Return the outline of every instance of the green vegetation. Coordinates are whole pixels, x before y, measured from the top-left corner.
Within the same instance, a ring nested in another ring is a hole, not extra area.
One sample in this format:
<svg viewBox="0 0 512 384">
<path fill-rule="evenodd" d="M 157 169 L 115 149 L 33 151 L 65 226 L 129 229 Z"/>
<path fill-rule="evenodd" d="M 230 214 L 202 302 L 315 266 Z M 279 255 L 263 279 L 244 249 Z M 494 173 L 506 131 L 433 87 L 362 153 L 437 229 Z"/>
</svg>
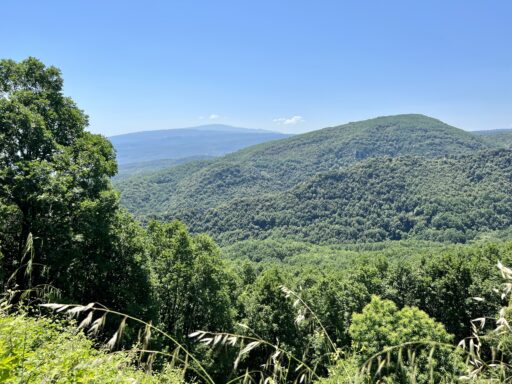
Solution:
<svg viewBox="0 0 512 384">
<path fill-rule="evenodd" d="M 440 345 L 449 345 L 453 338 L 440 323 L 434 321 L 424 312 L 415 307 L 406 306 L 399 310 L 393 302 L 388 300 L 383 300 L 377 297 L 373 297 L 370 303 L 363 309 L 362 313 L 353 315 L 352 322 L 349 331 L 353 341 L 353 349 L 360 352 L 356 355 L 362 364 L 376 354 L 390 346 L 401 345 L 405 343 L 424 343 L 428 346 L 433 343 Z M 413 369 L 419 368 L 422 373 L 418 374 L 417 381 L 428 383 L 433 378 L 435 382 L 440 382 L 456 373 L 462 362 L 457 360 L 450 348 L 441 347 L 430 356 L 432 360 L 429 364 L 428 360 L 431 348 L 422 348 L 417 350 L 415 357 L 418 361 Z M 415 375 L 411 372 L 401 371 L 397 374 L 397 369 L 390 364 L 385 367 L 394 382 L 403 381 L 408 376 Z M 393 351 L 392 361 L 398 361 L 398 351 Z M 430 374 L 426 365 L 430 364 L 434 373 Z M 406 361 L 404 365 L 407 366 L 410 361 Z M 401 357 L 406 360 L 408 357 Z"/>
<path fill-rule="evenodd" d="M 10 292 L 12 302 L 35 300 L 40 297 L 57 298 L 64 302 L 81 303 L 98 302 L 110 308 L 151 321 L 166 330 L 172 326 L 179 339 L 185 339 L 187 330 L 181 324 L 190 327 L 207 327 L 213 323 L 222 330 L 222 322 L 228 326 L 231 320 L 229 311 L 228 280 L 223 280 L 222 264 L 218 260 L 218 248 L 205 236 L 190 237 L 180 224 L 153 225 L 148 232 L 120 207 L 118 193 L 111 187 L 110 178 L 116 171 L 115 153 L 110 143 L 103 137 L 86 132 L 87 117 L 71 100 L 62 95 L 62 80 L 56 67 L 46 67 L 36 59 L 30 58 L 19 63 L 7 60 L 0 62 L 0 243 L 2 287 Z M 127 343 L 137 337 L 127 333 Z M 173 291 L 169 290 L 168 281 L 174 281 Z M 174 302 L 166 301 L 172 291 Z M 208 305 L 208 313 L 202 311 Z M 107 323 L 107 329 L 115 326 Z"/>
<path fill-rule="evenodd" d="M 502 265 L 512 265 L 511 216 L 511 153 L 433 119 L 417 115 L 380 118 L 258 145 L 220 159 L 186 163 L 161 174 L 120 182 L 123 187 L 139 185 L 150 193 L 162 188 L 154 198 L 182 215 L 195 231 L 208 231 L 222 241 L 222 249 L 206 234 L 190 234 L 183 222 L 149 220 L 155 199 L 138 208 L 144 215 L 144 226 L 120 206 L 119 195 L 110 182 L 117 168 L 112 145 L 103 137 L 86 132 L 87 116 L 63 93 L 60 71 L 31 58 L 21 62 L 0 60 L 0 275 L 3 291 L 0 310 L 0 373 L 3 382 L 65 382 L 310 383 L 449 383 L 463 380 L 474 383 L 510 380 L 510 299 L 512 271 Z M 52 310 L 68 317 L 60 322 L 46 318 Z M 149 196 L 132 191 L 141 202 Z M 172 196 L 162 192 L 174 187 Z"/>
<path fill-rule="evenodd" d="M 512 202 L 510 193 L 512 189 L 512 153 L 506 150 L 437 159 L 411 157 L 369 159 L 342 170 L 321 174 L 286 192 L 234 200 L 229 203 L 208 210 L 200 215 L 193 210 L 182 216 L 194 231 L 207 232 L 223 243 L 228 243 L 249 238 L 291 238 L 318 243 L 355 241 L 366 242 L 402 239 L 412 237 L 428 240 L 455 242 L 462 242 L 475 237 L 478 233 L 510 227 L 512 215 Z"/>
<path fill-rule="evenodd" d="M 470 132 L 477 136 L 486 142 L 492 145 L 501 147 L 506 148 L 512 148 L 512 129 L 499 129 L 495 130 L 477 131 Z"/>
<path fill-rule="evenodd" d="M 315 242 L 366 241 L 401 238 L 418 233 L 425 238 L 439 239 L 452 237 L 464 241 L 479 231 L 506 227 L 507 223 L 489 222 L 483 217 L 483 223 L 468 222 L 453 226 L 449 221 L 461 222 L 460 212 L 473 209 L 467 202 L 488 193 L 489 188 L 500 187 L 506 193 L 508 176 L 505 162 L 499 164 L 499 158 L 509 154 L 489 151 L 494 146 L 469 133 L 449 126 L 437 120 L 419 115 L 402 115 L 379 118 L 316 131 L 282 140 L 257 145 L 219 159 L 185 164 L 159 173 L 130 178 L 115 184 L 122 192 L 122 204 L 141 218 L 154 217 L 167 220 L 177 218 L 187 223 L 193 232 L 207 232 L 224 243 L 252 237 L 259 238 L 271 236 L 304 239 Z M 486 162 L 503 180 L 487 180 Z M 482 210 L 494 204 L 489 197 Z M 451 226 L 454 233 L 444 233 L 445 226 Z M 489 152 L 474 154 L 480 150 Z"/>
<path fill-rule="evenodd" d="M 135 356 L 123 352 L 115 354 L 111 354 L 93 348 L 93 343 L 82 334 L 76 334 L 75 329 L 71 327 L 67 327 L 44 318 L 34 319 L 24 315 L 13 316 L 2 313 L 0 317 L 0 381 L 4 383 L 103 383 L 107 384 L 120 383 L 159 383 L 175 384 L 183 383 L 182 375 L 179 371 L 166 366 L 160 373 L 150 374 L 135 368 L 133 364 Z"/>
<path fill-rule="evenodd" d="M 115 155 L 111 144 L 101 136 L 86 132 L 87 117 L 70 98 L 62 95 L 63 80 L 55 67 L 46 67 L 35 59 L 31 58 L 19 63 L 6 60 L 0 62 L 0 226 L 0 240 L 3 275 L 11 286 L 28 288 L 27 280 L 19 270 L 30 266 L 31 286 L 50 284 L 64 290 L 63 295 L 71 301 L 98 301 L 115 308 L 124 308 L 143 317 L 149 309 L 150 285 L 146 273 L 148 260 L 138 239 L 141 232 L 135 221 L 118 207 L 118 193 L 111 187 L 110 178 L 116 171 Z M 28 258 L 27 249 L 28 244 L 36 258 Z"/>
</svg>

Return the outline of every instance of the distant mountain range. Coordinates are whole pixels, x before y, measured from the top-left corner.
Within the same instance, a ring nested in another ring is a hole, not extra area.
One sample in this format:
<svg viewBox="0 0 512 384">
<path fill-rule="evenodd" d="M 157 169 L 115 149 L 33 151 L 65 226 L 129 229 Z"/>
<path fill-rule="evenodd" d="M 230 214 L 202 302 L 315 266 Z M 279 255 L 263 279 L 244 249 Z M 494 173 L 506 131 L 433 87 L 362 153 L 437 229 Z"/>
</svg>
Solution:
<svg viewBox="0 0 512 384">
<path fill-rule="evenodd" d="M 218 158 L 188 162 L 159 172 L 132 177 L 115 183 L 122 193 L 122 202 L 131 211 L 143 219 L 154 217 L 169 220 L 175 218 L 183 219 L 194 232 L 205 231 L 224 243 L 250 238 L 280 236 L 304 239 L 315 242 L 397 239 L 413 235 L 437 240 L 450 236 L 461 241 L 471 238 L 476 229 L 497 229 L 510 224 L 505 215 L 512 213 L 511 186 L 510 152 L 502 149 L 508 146 L 497 134 L 470 133 L 423 115 L 397 115 L 377 118 L 323 129 L 279 140 L 258 144 Z M 504 215 L 497 216 L 490 214 L 499 204 Z"/>
<path fill-rule="evenodd" d="M 114 178 L 117 181 L 129 177 L 139 175 L 148 174 L 172 167 L 176 165 L 182 164 L 193 161 L 200 160 L 204 160 L 209 159 L 215 156 L 192 156 L 188 157 L 173 159 L 161 159 L 138 162 L 123 164 L 118 165 L 118 171 Z"/>
<path fill-rule="evenodd" d="M 484 130 L 472 131 L 470 132 L 477 135 L 490 136 L 505 134 L 511 134 L 512 132 L 512 128 L 506 128 L 502 129 L 494 129 Z"/>
<path fill-rule="evenodd" d="M 120 172 L 119 177 L 125 177 L 131 174 L 136 174 L 147 171 L 155 171 L 189 159 L 206 158 L 220 156 L 258 143 L 289 137 L 290 135 L 265 130 L 241 128 L 224 125 L 207 125 L 189 128 L 138 132 L 109 137 L 116 150 Z"/>
</svg>

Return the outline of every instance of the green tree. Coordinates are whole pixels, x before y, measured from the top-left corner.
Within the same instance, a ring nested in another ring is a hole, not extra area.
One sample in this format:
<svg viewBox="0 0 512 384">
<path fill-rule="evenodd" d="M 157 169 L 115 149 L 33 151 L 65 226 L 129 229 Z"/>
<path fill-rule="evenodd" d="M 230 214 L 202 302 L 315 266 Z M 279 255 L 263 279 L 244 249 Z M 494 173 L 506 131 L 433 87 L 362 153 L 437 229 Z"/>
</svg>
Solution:
<svg viewBox="0 0 512 384">
<path fill-rule="evenodd" d="M 358 356 L 359 364 L 363 364 L 373 361 L 372 374 L 378 377 L 385 377 L 393 382 L 410 382 L 413 377 L 415 382 L 440 382 L 456 373 L 459 362 L 449 346 L 454 337 L 447 333 L 443 325 L 433 320 L 424 312 L 415 307 L 404 307 L 400 311 L 393 302 L 373 296 L 371 302 L 359 313 L 354 314 L 349 331 L 352 338 L 352 349 Z M 380 367 L 381 362 L 384 367 Z"/>
<path fill-rule="evenodd" d="M 177 336 L 181 337 L 199 329 L 208 330 L 230 330 L 233 315 L 231 311 L 231 301 L 228 289 L 231 277 L 225 270 L 219 256 L 219 249 L 208 236 L 201 235 L 194 237 L 189 235 L 184 224 L 178 221 L 167 223 L 153 222 L 149 224 L 148 233 L 151 246 L 150 251 L 152 260 L 154 276 L 154 289 L 158 301 L 159 321 L 166 330 Z"/>
<path fill-rule="evenodd" d="M 10 283 L 17 283 L 22 289 L 32 284 L 52 284 L 62 291 L 66 299 L 81 302 L 95 300 L 122 310 L 146 307 L 150 298 L 147 259 L 141 244 L 134 244 L 141 236 L 130 236 L 136 226 L 120 209 L 118 193 L 111 188 L 110 178 L 117 170 L 114 148 L 104 137 L 87 132 L 88 118 L 72 99 L 62 94 L 63 80 L 59 70 L 54 67 L 47 67 L 34 57 L 20 62 L 0 60 L 0 251 L 4 256 L 2 264 L 5 279 L 14 274 L 17 278 Z M 23 261 L 29 236 L 33 239 L 30 262 Z M 28 267 L 33 269 L 28 282 L 22 271 Z"/>
<path fill-rule="evenodd" d="M 240 298 L 242 305 L 241 322 L 245 325 L 240 331 L 252 337 L 258 338 L 279 346 L 283 349 L 290 352 L 297 357 L 305 357 L 305 352 L 308 347 L 300 328 L 296 322 L 296 311 L 291 300 L 281 291 L 282 285 L 290 283 L 289 276 L 282 273 L 276 268 L 270 268 L 262 273 L 252 285 L 246 287 Z M 264 370 L 268 358 L 275 352 L 272 348 L 263 347 L 250 351 L 250 356 L 245 363 L 249 370 Z M 293 376 L 293 368 L 289 373 Z M 296 362 L 291 361 L 292 365 Z"/>
<path fill-rule="evenodd" d="M 499 308 L 499 297 L 492 293 L 492 288 L 498 286 L 500 282 L 495 270 L 495 266 L 499 259 L 504 261 L 509 259 L 508 253 L 505 249 L 501 251 L 495 245 L 489 244 L 483 247 L 467 247 L 463 249 L 456 249 L 433 256 L 427 261 L 418 266 L 412 264 L 407 267 L 407 276 L 400 287 L 400 267 L 390 274 L 388 285 L 397 287 L 397 295 L 389 295 L 391 299 L 402 305 L 416 305 L 438 321 L 444 324 L 448 332 L 455 335 L 457 341 L 471 334 L 471 320 L 483 315 L 492 316 Z M 476 296 L 486 298 L 482 303 L 474 300 Z"/>
<path fill-rule="evenodd" d="M 339 276 L 334 275 L 327 278 L 321 279 L 307 292 L 308 300 L 313 310 L 319 318 L 326 330 L 336 343 L 338 347 L 345 347 L 350 345 L 350 337 L 348 331 L 351 321 L 351 314 L 360 311 L 370 299 L 370 295 L 365 286 L 358 282 L 350 279 L 344 279 Z"/>
</svg>

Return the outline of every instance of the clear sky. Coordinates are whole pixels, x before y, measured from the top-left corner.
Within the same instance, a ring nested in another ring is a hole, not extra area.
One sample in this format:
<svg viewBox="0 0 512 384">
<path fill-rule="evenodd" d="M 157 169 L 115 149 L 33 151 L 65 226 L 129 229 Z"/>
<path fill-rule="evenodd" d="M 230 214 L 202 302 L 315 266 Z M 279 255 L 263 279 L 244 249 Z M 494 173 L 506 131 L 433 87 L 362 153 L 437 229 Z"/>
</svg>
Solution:
<svg viewBox="0 0 512 384">
<path fill-rule="evenodd" d="M 133 131 L 185 127 L 215 122 L 245 127 L 300 132 L 377 116 L 404 113 L 424 113 L 466 130 L 512 128 L 512 1 L 474 0 L 353 0 L 254 0 L 108 1 L 2 0 L 0 7 L 0 57 L 19 60 L 31 55 L 62 69 L 66 92 L 90 115 L 91 131 L 109 135 Z"/>
</svg>

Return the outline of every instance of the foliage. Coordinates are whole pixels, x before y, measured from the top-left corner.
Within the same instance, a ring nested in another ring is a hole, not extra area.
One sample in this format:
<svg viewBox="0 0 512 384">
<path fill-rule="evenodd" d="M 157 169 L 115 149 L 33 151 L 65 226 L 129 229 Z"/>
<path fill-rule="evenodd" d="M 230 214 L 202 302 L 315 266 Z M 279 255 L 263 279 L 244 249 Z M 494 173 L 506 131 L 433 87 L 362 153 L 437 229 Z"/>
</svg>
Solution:
<svg viewBox="0 0 512 384">
<path fill-rule="evenodd" d="M 392 301 L 383 300 L 374 295 L 371 301 L 360 314 L 354 314 L 351 326 L 349 331 L 352 338 L 352 346 L 358 357 L 361 366 L 374 355 L 391 347 L 401 345 L 405 343 L 418 344 L 414 351 L 415 366 L 412 361 L 403 361 L 402 368 L 410 364 L 414 370 L 419 368 L 419 372 L 402 372 L 396 373 L 397 369 L 388 365 L 385 370 L 378 373 L 372 372 L 376 376 L 390 376 L 394 383 L 402 381 L 401 376 L 418 375 L 417 382 L 428 382 L 432 380 L 437 382 L 455 373 L 453 369 L 449 369 L 451 348 L 449 347 L 453 337 L 447 333 L 442 324 L 435 322 L 424 312 L 415 307 L 404 306 L 400 311 Z M 391 352 L 390 359 L 397 361 L 399 349 Z M 427 366 L 428 364 L 435 372 L 429 378 Z M 408 356 L 401 356 L 402 360 L 413 360 Z"/>
<path fill-rule="evenodd" d="M 512 148 L 512 129 L 493 129 L 495 130 L 474 131 L 470 133 L 479 136 L 483 140 L 492 145 L 499 146 L 506 148 Z"/>
<path fill-rule="evenodd" d="M 216 160 L 189 163 L 160 173 L 131 178 L 115 184 L 121 190 L 123 204 L 140 217 L 179 218 L 185 221 L 193 232 L 207 232 L 224 245 L 250 238 L 289 238 L 318 243 L 346 241 L 368 242 L 412 237 L 437 241 L 464 242 L 482 232 L 506 228 L 510 225 L 511 202 L 509 197 L 510 183 L 510 151 L 488 150 L 500 146 L 488 143 L 481 138 L 448 126 L 436 120 L 414 114 L 380 118 L 322 130 L 256 146 Z"/>
<path fill-rule="evenodd" d="M 208 232 L 225 244 L 249 238 L 288 238 L 318 243 L 348 241 L 366 242 L 403 239 L 411 237 L 435 241 L 464 242 L 475 237 L 477 233 L 510 227 L 512 214 L 512 202 L 510 198 L 512 153 L 508 151 L 488 152 L 461 157 L 430 160 L 421 158 L 371 159 L 343 170 L 320 175 L 287 192 L 240 199 L 207 211 L 197 220 L 189 215 L 193 230 Z"/>
<path fill-rule="evenodd" d="M 380 118 L 327 129 L 255 146 L 219 159 L 185 163 L 165 172 L 120 182 L 129 206 L 144 217 L 144 226 L 119 206 L 119 196 L 109 181 L 117 169 L 113 147 L 105 138 L 86 132 L 87 116 L 63 93 L 60 71 L 31 58 L 18 63 L 8 60 L 0 61 L 0 278 L 13 304 L 29 300 L 29 311 L 0 317 L 0 373 L 19 383 L 30 373 L 39 381 L 123 382 L 129 378 L 145 382 L 186 379 L 208 382 L 247 382 L 251 376 L 256 382 L 308 382 L 329 376 L 326 382 L 350 382 L 356 376 L 364 382 L 450 382 L 465 368 L 470 380 L 491 379 L 508 375 L 510 336 L 504 332 L 511 311 L 502 301 L 512 289 L 509 281 L 503 297 L 492 292 L 501 282 L 494 270 L 497 262 L 512 263 L 511 218 L 512 154 L 484 140 L 424 116 L 408 115 Z M 80 328 L 89 330 L 94 342 L 48 320 L 27 316 L 35 313 L 41 292 L 61 293 L 61 304 L 45 306 L 78 318 Z M 225 245 L 221 250 L 208 235 L 189 233 L 184 223 L 174 220 L 165 222 L 148 220 L 151 214 L 166 219 L 180 216 L 192 226 L 192 233 L 206 230 Z M 165 373 L 149 375 L 135 369 L 134 358 Z M 489 333 L 476 326 L 474 319 L 495 319 L 497 327 Z M 467 341 L 469 362 L 460 360 L 455 342 Z M 178 364 L 181 372 L 166 371 L 167 361 Z M 106 343 L 115 354 L 92 348 Z M 499 371 L 491 369 L 498 355 L 502 360 Z M 138 352 L 120 352 L 134 344 Z M 508 279 L 512 273 L 503 267 L 502 271 Z"/>
<path fill-rule="evenodd" d="M 249 199 L 270 193 L 274 195 L 292 189 L 322 173 L 336 171 L 368 158 L 414 155 L 430 158 L 439 156 L 469 154 L 476 151 L 495 147 L 468 133 L 445 124 L 437 120 L 419 115 L 400 115 L 378 118 L 324 129 L 281 140 L 253 146 L 215 160 L 189 163 L 158 173 L 131 178 L 115 184 L 121 190 L 123 204 L 140 217 L 153 216 L 166 219 L 177 218 L 184 220 L 194 231 L 201 231 L 199 227 L 205 212 L 214 212 L 225 205 L 231 206 L 239 199 Z M 267 222 L 265 214 L 253 225 L 260 226 L 259 222 L 271 227 L 273 222 Z M 245 227 L 241 233 L 248 233 Z M 307 214 L 314 213 L 307 209 Z"/>
<path fill-rule="evenodd" d="M 38 59 L 30 58 L 19 63 L 9 60 L 0 60 L 0 210 L 2 226 L 0 237 L 4 283 L 25 288 L 30 285 L 51 284 L 57 287 L 68 300 L 96 300 L 117 308 L 132 310 L 141 315 L 149 310 L 151 296 L 147 271 L 147 261 L 140 246 L 134 243 L 137 230 L 132 219 L 118 209 L 118 194 L 111 188 L 110 179 L 116 172 L 115 154 L 111 144 L 101 136 L 86 132 L 87 117 L 72 100 L 62 94 L 63 81 L 59 70 L 54 67 L 45 67 Z M 22 263 L 29 237 L 32 255 L 30 280 L 18 272 L 26 267 Z"/>
<path fill-rule="evenodd" d="M 35 319 L 21 314 L 16 316 L 3 314 L 0 317 L 0 381 L 6 383 L 48 382 L 57 383 L 68 383 L 72 382 L 87 383 L 160 383 L 177 384 L 183 382 L 181 373 L 177 370 L 167 367 L 160 373 L 151 374 L 135 368 L 132 363 L 135 356 L 123 352 L 111 354 L 93 348 L 93 343 L 81 333 L 76 334 L 75 330 L 44 318 Z"/>
<path fill-rule="evenodd" d="M 259 275 L 278 270 L 280 275 L 285 275 L 286 285 L 293 289 L 300 289 L 303 297 L 308 301 L 339 346 L 349 346 L 351 338 L 348 332 L 352 313 L 360 312 L 374 294 L 393 301 L 399 306 L 416 306 L 441 323 L 459 340 L 470 335 L 470 320 L 484 313 L 490 317 L 499 309 L 499 299 L 492 292 L 492 288 L 500 284 L 500 280 L 494 271 L 497 260 L 511 260 L 512 243 L 453 245 L 411 241 L 376 243 L 371 246 L 357 245 L 319 246 L 313 245 L 306 251 L 295 242 L 283 242 L 275 251 L 297 249 L 298 253 L 281 259 L 265 258 L 258 262 L 251 262 L 243 259 L 245 251 L 257 260 L 260 260 L 258 242 L 252 240 L 240 247 L 232 246 L 226 251 L 233 257 L 238 257 L 233 262 L 248 287 L 254 286 Z M 473 300 L 475 296 L 486 298 L 485 302 L 477 302 Z M 274 241 L 264 240 L 261 251 Z M 246 288 L 244 301 L 249 300 L 248 293 L 252 291 Z M 276 335 L 281 340 L 283 335 Z"/>
<path fill-rule="evenodd" d="M 416 309 L 405 307 L 399 312 L 393 303 L 376 298 L 364 309 L 362 314 L 355 314 L 351 331 L 355 329 L 354 342 L 362 340 L 362 344 L 356 345 L 361 351 L 338 361 L 329 369 L 329 378 L 318 381 L 324 383 L 361 383 L 392 382 L 414 383 L 421 382 L 465 382 L 478 384 L 491 382 L 502 383 L 509 382 L 512 374 L 510 367 L 512 359 L 510 319 L 511 309 L 510 293 L 512 292 L 512 270 L 498 261 L 498 267 L 505 282 L 499 288 L 493 288 L 494 292 L 507 300 L 495 316 L 482 316 L 471 320 L 471 335 L 461 340 L 456 347 L 452 345 L 429 340 L 432 335 L 429 331 L 442 337 L 445 332 L 442 328 Z M 416 352 L 420 346 L 426 347 L 431 345 L 426 367 L 422 366 L 421 355 Z M 362 366 L 360 362 L 366 351 L 371 349 L 380 350 L 368 358 Z M 413 316 L 392 316 L 406 310 L 411 313 L 416 312 Z M 444 362 L 436 358 L 436 353 L 445 355 Z M 384 344 L 400 342 L 391 347 L 380 345 L 384 339 Z M 485 303 L 485 299 L 481 297 L 475 297 L 476 302 Z M 414 358 L 414 364 L 406 364 L 410 357 Z M 407 354 L 403 351 L 414 347 L 413 353 L 409 350 Z M 394 332 L 397 325 L 399 332 Z M 388 340 L 396 336 L 396 340 Z M 396 376 L 405 373 L 405 376 Z"/>
<path fill-rule="evenodd" d="M 198 329 L 210 329 L 213 325 L 219 330 L 230 330 L 232 320 L 231 297 L 229 293 L 229 281 L 231 277 L 225 270 L 219 256 L 219 250 L 210 238 L 204 235 L 190 236 L 182 223 L 176 221 L 166 224 L 155 222 L 150 223 L 148 230 L 151 257 L 155 282 L 153 286 L 153 290 L 157 297 L 159 305 L 159 322 L 164 325 L 165 330 L 174 335 L 186 335 Z"/>
<path fill-rule="evenodd" d="M 301 338 L 300 330 L 296 327 L 294 311 L 290 302 L 286 300 L 279 288 L 285 283 L 285 277 L 275 269 L 269 269 L 260 275 L 253 284 L 247 287 L 245 292 L 241 295 L 240 299 L 243 303 L 243 308 L 242 321 L 249 330 L 253 330 L 259 337 L 265 340 L 275 341 L 278 340 L 285 348 L 292 350 L 299 347 Z"/>
</svg>

